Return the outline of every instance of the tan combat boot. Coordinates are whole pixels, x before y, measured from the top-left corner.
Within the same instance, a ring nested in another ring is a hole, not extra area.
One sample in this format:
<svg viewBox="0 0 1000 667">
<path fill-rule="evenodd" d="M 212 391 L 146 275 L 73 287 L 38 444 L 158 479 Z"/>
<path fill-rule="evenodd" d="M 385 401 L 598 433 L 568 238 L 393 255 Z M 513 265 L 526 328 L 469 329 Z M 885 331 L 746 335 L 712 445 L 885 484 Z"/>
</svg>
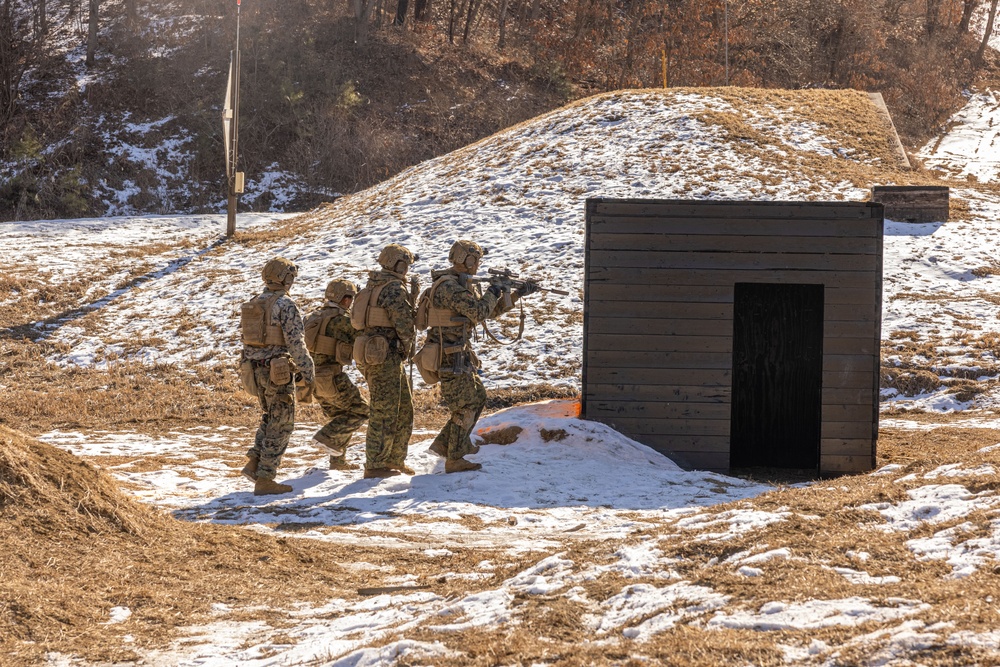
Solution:
<svg viewBox="0 0 1000 667">
<path fill-rule="evenodd" d="M 407 475 L 415 475 L 415 470 L 404 464 L 400 464 L 398 465 L 390 465 L 388 469 L 394 470 Z"/>
<path fill-rule="evenodd" d="M 355 464 L 348 463 L 345 456 L 331 456 L 329 458 L 329 470 L 340 470 L 344 471 L 355 470 L 359 467 Z"/>
<path fill-rule="evenodd" d="M 385 478 L 400 475 L 400 471 L 388 468 L 365 468 L 364 474 L 364 478 L 368 479 L 373 478 Z"/>
<path fill-rule="evenodd" d="M 249 454 L 247 463 L 241 471 L 241 474 L 251 482 L 255 482 L 257 479 L 257 472 L 259 461 L 258 455 L 253 454 Z"/>
<path fill-rule="evenodd" d="M 275 482 L 273 479 L 267 479 L 262 477 L 258 477 L 255 483 L 254 496 L 284 494 L 293 491 L 292 486 Z"/>
<path fill-rule="evenodd" d="M 449 473 L 480 470 L 483 466 L 481 464 L 468 461 L 462 457 L 458 459 L 450 459 L 446 461 L 445 468 L 445 472 Z"/>
</svg>

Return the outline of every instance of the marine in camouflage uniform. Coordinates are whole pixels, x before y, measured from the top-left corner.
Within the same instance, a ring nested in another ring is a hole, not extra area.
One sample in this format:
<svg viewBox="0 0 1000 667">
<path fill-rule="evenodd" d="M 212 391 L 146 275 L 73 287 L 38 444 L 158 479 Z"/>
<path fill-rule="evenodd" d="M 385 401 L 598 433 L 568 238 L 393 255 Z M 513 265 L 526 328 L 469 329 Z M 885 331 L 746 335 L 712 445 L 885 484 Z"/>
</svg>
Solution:
<svg viewBox="0 0 1000 667">
<path fill-rule="evenodd" d="M 344 369 L 350 362 L 350 354 L 358 332 L 352 327 L 349 315 L 351 303 L 357 294 L 357 287 L 348 280 L 338 279 L 330 282 L 325 291 L 326 302 L 322 308 L 310 315 L 307 321 L 318 318 L 320 327 L 325 319 L 327 324 L 319 334 L 336 343 L 325 346 L 313 344 L 313 357 L 316 367 L 316 381 L 313 387 L 313 393 L 328 421 L 313 437 L 314 441 L 330 452 L 330 469 L 349 470 L 357 468 L 346 461 L 346 449 L 352 436 L 369 417 L 369 406 Z"/>
<path fill-rule="evenodd" d="M 383 286 L 373 306 L 383 310 L 388 319 L 388 326 L 365 326 L 364 334 L 384 336 L 388 341 L 388 352 L 384 362 L 377 364 L 358 364 L 369 386 L 370 400 L 369 422 L 366 438 L 366 453 L 365 478 L 388 477 L 401 473 L 414 474 L 413 470 L 404 464 L 413 427 L 413 410 L 412 395 L 404 369 L 404 361 L 412 355 L 415 334 L 413 298 L 404 285 L 406 275 L 415 258 L 409 250 L 399 244 L 390 244 L 381 251 L 378 261 L 383 269 L 370 272 L 366 289 Z"/>
<path fill-rule="evenodd" d="M 245 476 L 255 481 L 255 496 L 290 492 L 293 487 L 273 481 L 282 457 L 287 448 L 294 424 L 295 410 L 295 393 L 294 374 L 286 384 L 277 384 L 271 380 L 271 364 L 273 360 L 289 357 L 308 385 L 314 382 L 314 364 L 305 346 L 303 321 L 297 308 L 287 293 L 297 273 L 297 267 L 290 261 L 279 256 L 265 264 L 262 274 L 266 289 L 258 298 L 263 299 L 275 298 L 270 313 L 271 322 L 280 328 L 285 343 L 261 346 L 244 344 L 241 362 L 251 364 L 262 415 L 253 446 L 246 452 L 249 460 L 242 472 Z"/>
<path fill-rule="evenodd" d="M 448 257 L 452 264 L 450 269 L 431 272 L 433 281 L 431 307 L 452 312 L 452 320 L 466 320 L 452 327 L 442 326 L 432 327 L 428 330 L 427 343 L 440 343 L 443 349 L 441 365 L 438 373 L 442 398 L 451 413 L 451 417 L 430 447 L 431 451 L 446 458 L 446 473 L 481 469 L 481 464 L 465 460 L 464 456 L 479 450 L 471 441 L 471 433 L 486 403 L 486 390 L 478 374 L 480 363 L 471 347 L 470 334 L 476 325 L 507 312 L 522 295 L 533 293 L 537 288 L 532 282 L 520 290 L 512 290 L 510 303 L 506 304 L 500 299 L 503 290 L 499 282 L 492 285 L 481 295 L 478 284 L 468 282 L 469 277 L 478 272 L 481 259 L 486 252 L 476 243 L 468 240 L 459 240 L 454 243 Z"/>
</svg>

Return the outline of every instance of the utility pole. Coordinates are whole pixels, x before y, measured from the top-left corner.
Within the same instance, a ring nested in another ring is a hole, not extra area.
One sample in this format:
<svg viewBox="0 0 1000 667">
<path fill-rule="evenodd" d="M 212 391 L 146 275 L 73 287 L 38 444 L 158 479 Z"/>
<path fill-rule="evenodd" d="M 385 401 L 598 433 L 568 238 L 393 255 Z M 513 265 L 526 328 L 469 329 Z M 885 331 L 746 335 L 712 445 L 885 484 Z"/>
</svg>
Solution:
<svg viewBox="0 0 1000 667">
<path fill-rule="evenodd" d="M 226 154 L 226 170 L 228 193 L 226 237 L 231 237 L 235 232 L 238 197 L 244 190 L 244 173 L 237 170 L 238 166 L 238 144 L 240 57 L 239 49 L 240 27 L 240 8 L 241 0 L 237 0 L 236 46 L 231 55 L 229 74 L 223 112 L 224 143 Z"/>
</svg>

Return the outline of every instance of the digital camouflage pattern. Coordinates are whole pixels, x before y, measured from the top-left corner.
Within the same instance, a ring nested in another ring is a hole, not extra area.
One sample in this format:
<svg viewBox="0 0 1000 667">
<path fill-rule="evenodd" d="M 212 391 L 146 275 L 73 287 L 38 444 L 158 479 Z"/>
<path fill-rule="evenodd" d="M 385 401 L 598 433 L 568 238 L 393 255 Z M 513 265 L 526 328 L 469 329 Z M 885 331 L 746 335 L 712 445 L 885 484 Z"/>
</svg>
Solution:
<svg viewBox="0 0 1000 667">
<path fill-rule="evenodd" d="M 466 274 L 460 274 L 454 269 L 432 272 L 434 280 L 447 275 L 454 276 L 454 280 L 445 280 L 435 291 L 432 304 L 435 308 L 448 309 L 469 320 L 469 324 L 450 327 L 432 328 L 428 330 L 427 341 L 441 343 L 445 351 L 439 372 L 441 396 L 451 413 L 451 417 L 433 443 L 447 450 L 447 459 L 454 460 L 462 458 L 472 450 L 471 433 L 486 403 L 486 391 L 476 371 L 479 363 L 471 347 L 470 335 L 474 326 L 488 319 L 495 318 L 508 310 L 493 292 L 480 293 L 478 284 L 468 284 Z M 519 296 L 515 290 L 512 295 L 511 306 Z"/>
<path fill-rule="evenodd" d="M 315 379 L 314 363 L 305 347 L 303 320 L 294 302 L 283 293 L 267 290 L 261 295 L 265 297 L 278 293 L 282 294 L 273 305 L 272 320 L 282 328 L 286 342 L 286 346 L 243 347 L 243 358 L 255 361 L 254 374 L 258 389 L 258 398 L 262 412 L 260 424 L 255 436 L 254 444 L 246 454 L 258 456 L 257 478 L 273 480 L 289 441 L 294 425 L 295 409 L 294 380 L 284 385 L 277 385 L 271 382 L 268 361 L 274 357 L 291 356 L 296 367 L 309 384 Z"/>
<path fill-rule="evenodd" d="M 315 396 L 328 421 L 313 437 L 319 442 L 339 450 L 345 450 L 352 435 L 368 419 L 369 406 L 347 374 L 342 369 L 333 355 L 316 354 L 314 358 L 317 369 L 328 366 L 333 366 L 342 370 L 332 377 L 330 387 L 335 393 L 329 395 L 316 392 Z M 349 315 L 341 308 L 328 304 L 320 313 L 321 317 L 332 315 L 323 334 L 344 343 L 352 345 L 358 333 L 351 325 Z"/>
<path fill-rule="evenodd" d="M 405 275 L 387 270 L 370 272 L 367 287 L 373 288 L 385 284 L 375 305 L 384 308 L 393 327 L 368 327 L 364 333 L 383 335 L 389 340 L 389 350 L 386 360 L 380 364 L 359 366 L 369 386 L 370 401 L 369 421 L 366 439 L 366 468 L 374 469 L 403 466 L 413 425 L 413 411 L 412 396 L 402 362 L 409 357 L 415 335 L 414 320 L 415 314 L 410 295 L 403 282 Z"/>
<path fill-rule="evenodd" d="M 311 385 L 314 380 L 314 364 L 305 344 L 303 320 L 299 311 L 292 300 L 281 291 L 281 295 L 274 303 L 272 313 L 272 321 L 282 328 L 285 337 L 286 345 L 282 346 L 243 347 L 243 358 L 261 361 L 284 355 L 290 356 L 297 370 L 302 373 L 305 380 Z M 261 296 L 266 298 L 280 292 L 265 289 Z"/>
</svg>

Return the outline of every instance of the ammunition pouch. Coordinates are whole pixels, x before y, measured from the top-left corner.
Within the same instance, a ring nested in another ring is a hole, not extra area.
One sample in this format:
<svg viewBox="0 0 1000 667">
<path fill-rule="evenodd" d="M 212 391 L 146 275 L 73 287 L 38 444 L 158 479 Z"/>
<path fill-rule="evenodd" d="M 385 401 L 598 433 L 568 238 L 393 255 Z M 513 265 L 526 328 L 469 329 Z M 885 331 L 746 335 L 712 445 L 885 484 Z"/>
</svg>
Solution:
<svg viewBox="0 0 1000 667">
<path fill-rule="evenodd" d="M 279 356 L 273 357 L 270 361 L 270 369 L 269 378 L 272 383 L 278 386 L 283 386 L 292 382 L 292 372 L 289 357 Z"/>
<path fill-rule="evenodd" d="M 295 391 L 296 401 L 299 403 L 309 403 L 313 402 L 314 394 L 314 390 L 313 386 L 307 383 L 301 376 L 297 376 L 295 380 Z"/>
<path fill-rule="evenodd" d="M 353 349 L 353 358 L 358 365 L 377 365 L 385 362 L 388 355 L 389 347 L 389 340 L 384 336 L 376 334 L 362 334 L 356 338 Z"/>
</svg>

